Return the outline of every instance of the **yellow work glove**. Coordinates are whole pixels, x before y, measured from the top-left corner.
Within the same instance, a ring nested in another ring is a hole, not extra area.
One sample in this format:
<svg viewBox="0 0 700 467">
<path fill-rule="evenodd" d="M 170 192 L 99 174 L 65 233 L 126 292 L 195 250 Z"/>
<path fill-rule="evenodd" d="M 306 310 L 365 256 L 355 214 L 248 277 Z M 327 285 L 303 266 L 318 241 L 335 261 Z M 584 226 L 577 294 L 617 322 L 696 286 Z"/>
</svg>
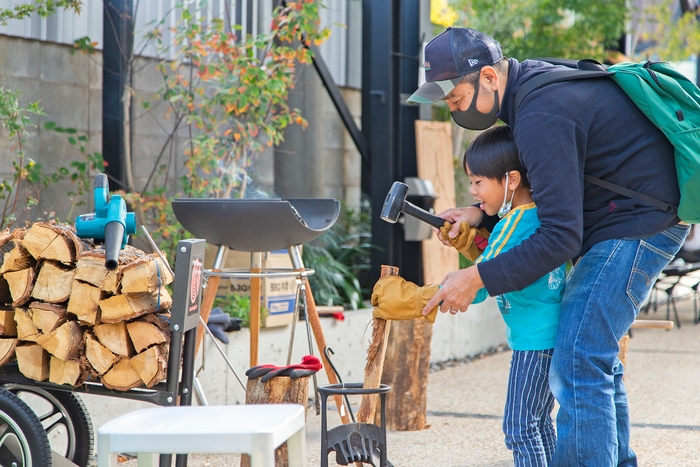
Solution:
<svg viewBox="0 0 700 467">
<path fill-rule="evenodd" d="M 437 292 L 439 288 L 438 284 L 433 284 L 420 287 L 413 283 L 406 281 L 401 276 L 386 276 L 378 280 L 374 287 L 371 299 L 374 317 L 390 320 L 408 320 L 423 317 L 427 319 L 430 323 L 434 323 L 438 310 L 438 305 L 426 316 L 422 316 L 422 310 L 428 302 Z"/>
<path fill-rule="evenodd" d="M 477 234 L 487 241 L 489 235 L 487 229 L 470 227 L 466 221 L 460 222 L 460 232 L 455 238 L 450 238 L 448 234 L 452 226 L 447 220 L 444 224 L 439 230 L 442 238 L 447 240 L 451 246 L 458 250 L 462 254 L 473 262 L 475 262 L 477 258 L 483 251 L 487 243 L 480 248 L 475 241 Z"/>
</svg>

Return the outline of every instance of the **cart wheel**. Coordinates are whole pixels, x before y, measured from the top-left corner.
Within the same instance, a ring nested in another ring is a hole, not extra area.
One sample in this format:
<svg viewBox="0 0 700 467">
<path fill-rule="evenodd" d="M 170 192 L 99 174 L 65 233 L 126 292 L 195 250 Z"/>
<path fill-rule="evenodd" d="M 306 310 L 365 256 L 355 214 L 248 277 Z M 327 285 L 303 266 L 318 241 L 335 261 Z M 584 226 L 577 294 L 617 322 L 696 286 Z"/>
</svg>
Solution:
<svg viewBox="0 0 700 467">
<path fill-rule="evenodd" d="M 51 450 L 46 432 L 37 416 L 21 399 L 7 390 L 0 388 L 0 466 L 35 467 L 50 467 L 52 463 Z"/>
<path fill-rule="evenodd" d="M 94 443 L 94 435 L 92 421 L 84 404 L 78 395 L 70 391 L 54 390 L 22 385 L 8 384 L 5 389 L 15 394 L 32 409 L 41 422 L 47 434 L 51 449 L 80 467 L 85 467 L 89 465 Z M 0 467 L 5 465 L 0 463 Z"/>
</svg>

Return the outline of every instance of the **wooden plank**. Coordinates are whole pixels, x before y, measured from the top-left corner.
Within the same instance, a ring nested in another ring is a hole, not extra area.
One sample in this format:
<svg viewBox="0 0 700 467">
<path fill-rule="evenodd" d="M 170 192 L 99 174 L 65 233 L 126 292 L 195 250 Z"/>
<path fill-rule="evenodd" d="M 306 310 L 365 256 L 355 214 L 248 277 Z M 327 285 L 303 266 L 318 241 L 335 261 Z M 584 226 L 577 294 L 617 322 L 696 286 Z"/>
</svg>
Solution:
<svg viewBox="0 0 700 467">
<path fill-rule="evenodd" d="M 436 198 L 434 210 L 437 214 L 456 205 L 454 176 L 455 168 L 452 146 L 452 123 L 446 122 L 422 121 L 418 119 L 415 123 L 416 135 L 417 168 L 418 178 L 432 181 Z M 459 268 L 459 253 L 452 248 L 445 247 L 434 235 L 428 240 L 424 240 L 422 249 L 424 278 L 424 284 L 437 283 L 442 281 L 446 274 Z"/>
</svg>

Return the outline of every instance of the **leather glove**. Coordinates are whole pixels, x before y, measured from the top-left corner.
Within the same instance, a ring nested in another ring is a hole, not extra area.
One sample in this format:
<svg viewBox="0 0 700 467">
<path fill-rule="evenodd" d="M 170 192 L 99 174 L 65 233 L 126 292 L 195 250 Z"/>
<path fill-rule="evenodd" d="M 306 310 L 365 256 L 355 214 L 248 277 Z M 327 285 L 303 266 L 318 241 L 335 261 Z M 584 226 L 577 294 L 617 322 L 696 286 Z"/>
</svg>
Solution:
<svg viewBox="0 0 700 467">
<path fill-rule="evenodd" d="M 467 258 L 474 262 L 484 250 L 488 244 L 489 232 L 483 228 L 470 227 L 466 221 L 460 222 L 460 232 L 455 238 L 450 238 L 448 234 L 451 228 L 451 225 L 447 220 L 439 230 L 442 238 L 447 240 L 451 245 Z"/>
<path fill-rule="evenodd" d="M 437 292 L 439 288 L 439 284 L 433 284 L 420 287 L 413 283 L 406 281 L 399 276 L 386 276 L 378 280 L 373 289 L 371 300 L 373 307 L 373 317 L 392 320 L 408 320 L 423 317 L 427 319 L 430 323 L 434 323 L 438 310 L 438 305 L 426 316 L 422 316 L 422 310 L 428 302 Z"/>
<path fill-rule="evenodd" d="M 229 339 L 225 332 L 225 328 L 228 324 L 230 319 L 231 318 L 218 307 L 212 309 L 209 317 L 207 321 L 207 326 L 214 336 L 222 342 L 222 343 L 227 344 L 229 343 Z"/>
<path fill-rule="evenodd" d="M 261 382 L 264 383 L 277 376 L 287 376 L 294 380 L 304 376 L 309 376 L 319 371 L 322 367 L 321 361 L 316 357 L 311 355 L 307 355 L 302 358 L 301 363 L 281 367 L 269 364 L 254 366 L 247 370 L 245 374 L 250 379 L 261 377 Z"/>
</svg>

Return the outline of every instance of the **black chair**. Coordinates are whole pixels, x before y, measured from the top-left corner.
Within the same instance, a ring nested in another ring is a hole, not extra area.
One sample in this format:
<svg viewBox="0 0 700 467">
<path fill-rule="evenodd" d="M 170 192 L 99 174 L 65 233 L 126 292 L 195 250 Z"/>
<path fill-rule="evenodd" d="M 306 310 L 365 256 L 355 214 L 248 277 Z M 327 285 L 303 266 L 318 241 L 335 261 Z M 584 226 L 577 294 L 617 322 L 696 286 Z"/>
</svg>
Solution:
<svg viewBox="0 0 700 467">
<path fill-rule="evenodd" d="M 655 312 L 657 308 L 658 291 L 661 290 L 667 295 L 667 307 L 666 320 L 670 319 L 670 314 L 671 308 L 673 308 L 675 324 L 679 327 L 681 326 L 673 292 L 676 287 L 680 285 L 690 288 L 693 292 L 694 312 L 694 324 L 700 323 L 700 316 L 698 312 L 698 288 L 700 285 L 700 275 L 691 276 L 693 283 L 691 284 L 681 282 L 682 279 L 687 277 L 694 272 L 700 270 L 700 262 L 695 263 L 671 264 L 664 268 L 661 274 L 653 286 L 650 299 L 645 308 L 645 312 L 649 313 L 649 309 L 652 305 Z M 665 281 L 665 279 L 670 278 L 673 282 Z"/>
</svg>

